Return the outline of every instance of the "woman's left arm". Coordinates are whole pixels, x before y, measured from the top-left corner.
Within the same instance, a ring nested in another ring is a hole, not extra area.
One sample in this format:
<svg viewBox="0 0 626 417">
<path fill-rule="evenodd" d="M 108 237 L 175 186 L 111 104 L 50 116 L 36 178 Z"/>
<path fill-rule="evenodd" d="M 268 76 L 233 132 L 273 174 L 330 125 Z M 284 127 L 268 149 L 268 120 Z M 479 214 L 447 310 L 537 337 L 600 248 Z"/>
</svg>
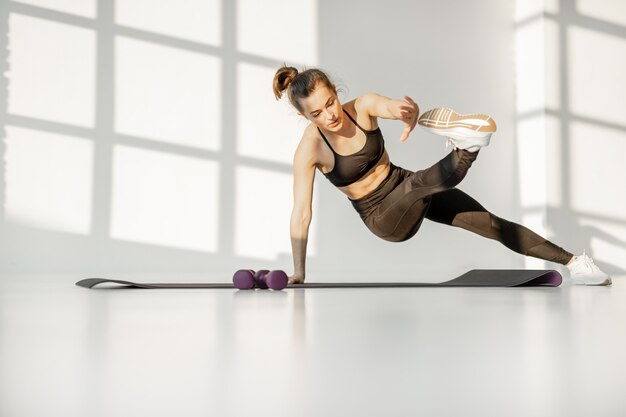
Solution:
<svg viewBox="0 0 626 417">
<path fill-rule="evenodd" d="M 416 125 L 419 113 L 419 106 L 408 96 L 404 96 L 404 100 L 392 99 L 372 92 L 362 95 L 357 99 L 359 107 L 368 113 L 370 117 L 378 117 L 386 119 L 400 120 L 404 122 L 405 126 L 403 134 L 400 139 L 401 141 L 405 140 Z"/>
</svg>

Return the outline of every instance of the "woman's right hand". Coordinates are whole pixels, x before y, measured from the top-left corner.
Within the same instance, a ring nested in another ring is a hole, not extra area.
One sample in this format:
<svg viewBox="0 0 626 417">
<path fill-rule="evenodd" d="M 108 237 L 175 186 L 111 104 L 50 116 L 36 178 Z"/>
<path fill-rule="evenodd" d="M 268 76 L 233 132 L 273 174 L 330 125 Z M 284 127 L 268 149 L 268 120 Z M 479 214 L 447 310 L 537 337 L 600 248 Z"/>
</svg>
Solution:
<svg viewBox="0 0 626 417">
<path fill-rule="evenodd" d="M 288 277 L 288 285 L 295 284 L 303 284 L 305 279 L 304 275 L 296 274 L 294 274 Z"/>
</svg>

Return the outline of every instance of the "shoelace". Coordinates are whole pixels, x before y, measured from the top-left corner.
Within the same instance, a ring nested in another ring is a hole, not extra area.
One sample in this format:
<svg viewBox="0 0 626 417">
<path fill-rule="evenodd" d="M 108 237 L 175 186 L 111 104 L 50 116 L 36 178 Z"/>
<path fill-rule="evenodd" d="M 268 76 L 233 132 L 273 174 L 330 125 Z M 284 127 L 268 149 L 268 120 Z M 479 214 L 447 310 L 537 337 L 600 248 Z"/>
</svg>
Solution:
<svg viewBox="0 0 626 417">
<path fill-rule="evenodd" d="M 593 271 L 598 270 L 600 269 L 595 264 L 592 258 L 588 257 L 585 252 L 586 251 L 583 251 L 583 255 L 581 257 L 582 262 Z"/>
</svg>

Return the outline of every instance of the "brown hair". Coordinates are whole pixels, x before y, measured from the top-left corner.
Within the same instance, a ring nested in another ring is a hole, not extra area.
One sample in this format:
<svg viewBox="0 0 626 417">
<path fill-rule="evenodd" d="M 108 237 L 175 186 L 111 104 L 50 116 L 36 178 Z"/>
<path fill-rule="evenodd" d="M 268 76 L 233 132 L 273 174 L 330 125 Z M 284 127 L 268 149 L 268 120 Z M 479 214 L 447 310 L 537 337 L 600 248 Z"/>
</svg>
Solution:
<svg viewBox="0 0 626 417">
<path fill-rule="evenodd" d="M 301 73 L 294 67 L 284 65 L 277 70 L 273 82 L 273 91 L 277 101 L 281 98 L 284 90 L 287 90 L 287 95 L 290 102 L 299 112 L 304 112 L 298 100 L 309 96 L 316 88 L 318 83 L 323 83 L 330 91 L 338 91 L 323 70 L 314 68 L 306 69 Z"/>
</svg>

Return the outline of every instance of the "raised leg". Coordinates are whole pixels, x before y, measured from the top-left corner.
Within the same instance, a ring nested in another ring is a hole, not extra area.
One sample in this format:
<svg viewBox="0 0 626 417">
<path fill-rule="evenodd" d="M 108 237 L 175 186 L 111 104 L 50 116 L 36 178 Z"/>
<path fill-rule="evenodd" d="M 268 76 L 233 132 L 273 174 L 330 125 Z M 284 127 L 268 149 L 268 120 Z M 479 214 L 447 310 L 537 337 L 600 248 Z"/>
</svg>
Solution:
<svg viewBox="0 0 626 417">
<path fill-rule="evenodd" d="M 469 169 L 478 156 L 479 151 L 473 152 L 457 148 L 452 151 L 442 159 L 427 169 L 416 171 L 411 178 L 411 185 L 413 189 L 423 189 L 424 196 L 449 189 L 459 184 L 466 175 Z"/>
</svg>

